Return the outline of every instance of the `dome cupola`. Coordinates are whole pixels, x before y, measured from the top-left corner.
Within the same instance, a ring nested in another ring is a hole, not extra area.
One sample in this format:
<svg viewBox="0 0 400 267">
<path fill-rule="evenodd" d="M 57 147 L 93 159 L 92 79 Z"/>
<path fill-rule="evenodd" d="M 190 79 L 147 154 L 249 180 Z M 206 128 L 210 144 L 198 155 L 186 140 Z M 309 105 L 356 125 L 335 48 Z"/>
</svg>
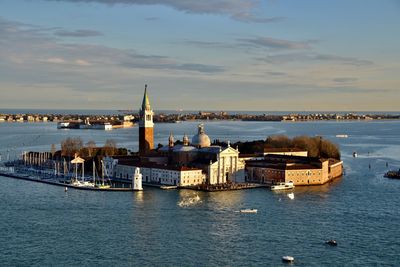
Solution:
<svg viewBox="0 0 400 267">
<path fill-rule="evenodd" d="M 199 148 L 208 147 L 212 144 L 211 143 L 210 139 L 207 134 L 205 134 L 204 127 L 204 125 L 203 124 L 199 124 L 198 127 L 198 133 L 192 137 L 192 145 L 197 147 Z"/>
</svg>

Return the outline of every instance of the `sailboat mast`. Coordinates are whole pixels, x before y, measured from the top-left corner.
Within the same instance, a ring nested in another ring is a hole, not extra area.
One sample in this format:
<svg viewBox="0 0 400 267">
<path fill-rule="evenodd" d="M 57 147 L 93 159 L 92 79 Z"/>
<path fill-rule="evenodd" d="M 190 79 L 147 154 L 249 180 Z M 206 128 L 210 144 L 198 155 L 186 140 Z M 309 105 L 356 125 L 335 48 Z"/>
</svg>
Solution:
<svg viewBox="0 0 400 267">
<path fill-rule="evenodd" d="M 93 183 L 96 184 L 96 179 L 95 172 L 96 170 L 95 165 L 95 161 L 93 157 Z"/>
<path fill-rule="evenodd" d="M 104 164 L 103 160 L 101 160 L 102 170 L 102 184 L 104 187 L 104 172 L 105 172 L 104 168 Z"/>
</svg>

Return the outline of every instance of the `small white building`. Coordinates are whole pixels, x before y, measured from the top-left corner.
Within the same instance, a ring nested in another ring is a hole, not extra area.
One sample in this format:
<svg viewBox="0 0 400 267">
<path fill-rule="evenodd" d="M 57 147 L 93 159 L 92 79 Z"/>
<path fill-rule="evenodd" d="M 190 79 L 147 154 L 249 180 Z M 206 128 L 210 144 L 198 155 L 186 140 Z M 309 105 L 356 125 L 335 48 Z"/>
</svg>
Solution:
<svg viewBox="0 0 400 267">
<path fill-rule="evenodd" d="M 135 168 L 135 172 L 132 181 L 132 186 L 133 190 L 137 191 L 141 191 L 143 190 L 142 185 L 142 174 L 140 172 L 140 168 Z"/>
</svg>

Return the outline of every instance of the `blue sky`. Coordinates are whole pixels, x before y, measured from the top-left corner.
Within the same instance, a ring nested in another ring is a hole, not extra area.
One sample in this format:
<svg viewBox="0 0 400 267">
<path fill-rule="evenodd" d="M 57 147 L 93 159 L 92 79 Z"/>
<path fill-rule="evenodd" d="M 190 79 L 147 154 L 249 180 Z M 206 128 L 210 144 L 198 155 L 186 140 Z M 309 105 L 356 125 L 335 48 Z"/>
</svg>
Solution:
<svg viewBox="0 0 400 267">
<path fill-rule="evenodd" d="M 379 110 L 398 111 L 400 96 L 400 0 L 335 0 L 272 0 L 268 1 L 220 0 L 185 1 L 181 0 L 0 0 L 0 104 L 3 108 L 138 109 L 145 84 L 148 84 L 151 101 L 155 109 L 220 110 L 260 110 L 271 111 L 292 110 L 305 111 L 321 110 L 370 111 Z"/>
</svg>

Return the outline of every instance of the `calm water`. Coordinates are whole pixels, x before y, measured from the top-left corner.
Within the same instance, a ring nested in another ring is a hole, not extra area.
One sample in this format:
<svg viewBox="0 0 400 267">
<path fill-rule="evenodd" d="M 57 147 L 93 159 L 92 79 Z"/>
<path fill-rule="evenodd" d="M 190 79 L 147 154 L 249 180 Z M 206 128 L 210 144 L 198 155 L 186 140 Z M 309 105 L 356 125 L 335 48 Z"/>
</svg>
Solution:
<svg viewBox="0 0 400 267">
<path fill-rule="evenodd" d="M 262 189 L 243 191 L 208 193 L 198 192 L 201 202 L 191 206 L 183 207 L 178 206 L 179 202 L 195 195 L 194 191 L 164 191 L 146 188 L 140 193 L 92 192 L 70 190 L 66 193 L 60 187 L 0 177 L 0 253 L 1 265 L 47 266 L 51 265 L 86 266 L 155 266 L 282 266 L 281 255 L 293 255 L 296 259 L 295 266 L 400 266 L 400 197 L 400 181 L 382 178 L 388 161 L 389 168 L 400 168 L 400 121 L 387 121 L 383 122 L 318 122 L 296 123 L 262 122 L 207 122 L 204 127 L 211 138 L 231 141 L 261 139 L 271 134 L 304 135 L 320 135 L 339 144 L 345 164 L 346 176 L 330 184 L 316 187 L 295 188 L 293 201 L 284 193 L 275 193 Z M 137 150 L 138 128 L 115 130 L 108 132 L 99 131 L 57 130 L 54 123 L 19 124 L 15 123 L 0 123 L 0 151 L 3 159 L 26 150 L 49 150 L 52 143 L 59 144 L 66 136 L 81 136 L 84 141 L 94 140 L 99 145 L 110 139 L 116 140 L 118 145 Z M 173 124 L 157 124 L 155 130 L 155 143 L 166 143 L 170 130 L 180 139 L 184 134 L 193 135 L 196 131 L 196 122 Z M 242 208 L 255 208 L 259 210 L 258 214 L 242 214 L 235 212 Z M 335 247 L 324 246 L 324 240 L 335 238 L 339 245 Z M 336 139 L 335 134 L 348 134 L 350 138 Z M 359 158 L 351 158 L 352 151 L 358 151 Z"/>
</svg>

